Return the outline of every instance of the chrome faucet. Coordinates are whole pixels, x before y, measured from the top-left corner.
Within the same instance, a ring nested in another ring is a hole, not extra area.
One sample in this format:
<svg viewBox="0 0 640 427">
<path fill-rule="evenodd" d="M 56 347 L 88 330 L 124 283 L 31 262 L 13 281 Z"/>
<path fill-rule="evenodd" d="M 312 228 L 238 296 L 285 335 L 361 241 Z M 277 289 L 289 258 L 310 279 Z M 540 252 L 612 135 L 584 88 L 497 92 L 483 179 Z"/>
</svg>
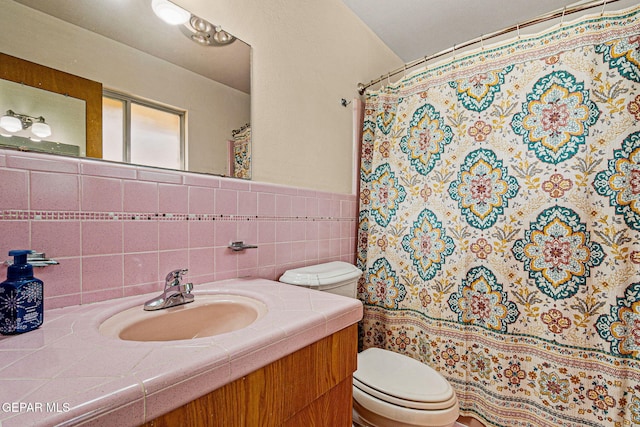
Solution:
<svg viewBox="0 0 640 427">
<path fill-rule="evenodd" d="M 181 283 L 181 278 L 187 273 L 188 269 L 178 269 L 169 273 L 166 277 L 164 290 L 162 294 L 158 297 L 145 302 L 144 306 L 144 310 L 149 311 L 158 310 L 167 308 L 192 302 L 194 301 L 194 295 L 190 293 L 194 285 L 191 283 Z"/>
</svg>

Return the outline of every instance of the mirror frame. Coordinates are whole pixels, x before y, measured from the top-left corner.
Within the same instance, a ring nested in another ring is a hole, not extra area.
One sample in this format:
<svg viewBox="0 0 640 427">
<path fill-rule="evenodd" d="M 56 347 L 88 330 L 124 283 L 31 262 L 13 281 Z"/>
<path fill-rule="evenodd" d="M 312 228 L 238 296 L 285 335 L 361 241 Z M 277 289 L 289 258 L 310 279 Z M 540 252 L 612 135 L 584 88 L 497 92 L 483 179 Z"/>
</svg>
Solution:
<svg viewBox="0 0 640 427">
<path fill-rule="evenodd" d="M 44 90 L 85 101 L 86 137 L 86 157 L 102 159 L 102 84 L 91 80 L 8 55 L 0 52 L 0 78 Z"/>
</svg>

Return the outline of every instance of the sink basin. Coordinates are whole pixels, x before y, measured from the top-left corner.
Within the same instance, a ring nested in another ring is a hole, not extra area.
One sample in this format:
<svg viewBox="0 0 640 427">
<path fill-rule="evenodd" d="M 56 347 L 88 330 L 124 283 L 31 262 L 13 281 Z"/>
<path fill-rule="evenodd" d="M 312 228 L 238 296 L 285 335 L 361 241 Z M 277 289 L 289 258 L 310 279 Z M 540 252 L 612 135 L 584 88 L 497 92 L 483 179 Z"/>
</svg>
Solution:
<svg viewBox="0 0 640 427">
<path fill-rule="evenodd" d="M 130 341 L 163 341 L 186 340 L 212 336 L 241 329 L 251 324 L 266 314 L 267 308 L 265 304 L 257 300 L 245 296 L 229 294 L 214 294 L 204 295 L 195 294 L 195 302 L 156 311 L 144 311 L 142 305 L 125 310 L 109 318 L 100 325 L 99 332 L 104 335 Z"/>
</svg>

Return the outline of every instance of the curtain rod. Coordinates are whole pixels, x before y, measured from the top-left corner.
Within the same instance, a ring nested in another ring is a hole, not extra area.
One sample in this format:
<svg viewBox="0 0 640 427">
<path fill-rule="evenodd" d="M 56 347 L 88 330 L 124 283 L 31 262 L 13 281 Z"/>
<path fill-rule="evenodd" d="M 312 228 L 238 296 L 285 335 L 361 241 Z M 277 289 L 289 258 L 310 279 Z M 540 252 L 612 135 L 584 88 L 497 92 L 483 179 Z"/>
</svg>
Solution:
<svg viewBox="0 0 640 427">
<path fill-rule="evenodd" d="M 358 83 L 357 87 L 359 95 L 363 95 L 366 89 L 382 81 L 414 67 L 453 52 L 457 49 L 463 49 L 477 43 L 483 43 L 485 40 L 493 38 L 515 31 L 534 25 L 558 18 L 564 19 L 564 16 L 600 6 L 602 6 L 602 15 L 604 12 L 605 6 L 609 3 L 613 3 L 620 0 L 597 0 L 591 2 L 573 6 L 568 8 L 566 6 L 562 9 L 542 15 L 532 19 L 468 41 L 461 44 L 449 48 L 432 55 L 405 63 L 403 67 L 394 70 L 371 81 L 367 84 Z"/>
</svg>

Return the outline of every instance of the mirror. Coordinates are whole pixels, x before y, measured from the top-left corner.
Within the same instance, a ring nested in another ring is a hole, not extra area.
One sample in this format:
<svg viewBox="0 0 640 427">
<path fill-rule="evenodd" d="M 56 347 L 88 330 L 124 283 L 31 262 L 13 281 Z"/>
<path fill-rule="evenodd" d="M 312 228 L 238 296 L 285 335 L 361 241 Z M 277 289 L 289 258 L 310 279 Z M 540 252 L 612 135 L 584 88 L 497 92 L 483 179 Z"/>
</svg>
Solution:
<svg viewBox="0 0 640 427">
<path fill-rule="evenodd" d="M 26 120 L 27 127 L 22 123 L 16 123 L 12 133 L 7 134 L 0 128 L 0 141 L 4 145 L 19 147 L 26 147 L 32 151 L 48 152 L 79 156 L 86 156 L 87 137 L 86 132 L 86 101 L 53 92 L 32 87 L 2 78 L 0 82 L 0 111 L 5 112 L 9 110 L 17 118 Z M 33 129 L 33 125 L 38 122 L 45 123 L 48 121 L 57 123 L 56 129 Z M 28 116 L 18 116 L 11 108 L 24 112 L 38 111 L 39 117 Z M 0 53 L 0 64 L 4 65 L 7 58 Z M 0 71 L 0 76 L 4 77 L 5 73 Z M 57 140 L 65 141 L 65 143 L 54 142 Z"/>
<path fill-rule="evenodd" d="M 0 117 L 0 142 L 4 145 L 16 145 L 22 148 L 48 152 L 43 146 L 55 148 L 65 147 L 69 148 L 76 147 L 77 154 L 102 159 L 102 85 L 96 82 L 15 57 L 0 52 L 0 79 L 3 83 L 0 87 L 0 109 L 6 116 Z M 20 143 L 20 136 L 33 137 L 34 121 L 46 122 L 51 135 L 43 137 L 40 142 L 27 143 L 27 147 Z M 13 120 L 12 130 L 7 130 L 7 119 Z M 82 132 L 73 128 L 78 129 L 84 127 L 84 135 L 73 135 Z M 66 149 L 60 149 L 52 152 L 65 153 Z M 54 129 L 49 125 L 52 121 L 56 124 Z M 55 142 L 58 138 L 65 143 Z M 17 143 L 12 140 L 18 139 Z"/>
<path fill-rule="evenodd" d="M 60 0 L 0 0 L 0 52 L 46 67 L 99 83 L 107 91 L 184 112 L 184 154 L 185 169 L 189 171 L 233 176 L 232 168 L 239 159 L 250 164 L 250 148 L 242 150 L 235 149 L 234 142 L 241 134 L 243 147 L 247 147 L 246 134 L 250 135 L 251 87 L 250 46 L 235 37 L 232 43 L 221 45 L 215 42 L 205 47 L 193 41 L 191 36 L 197 35 L 192 26 L 171 26 L 163 22 L 153 13 L 150 0 L 128 1 Z M 250 178 L 250 169 L 244 164 L 237 167 L 242 173 L 239 177 Z M 56 125 L 46 120 L 53 130 Z"/>
</svg>

